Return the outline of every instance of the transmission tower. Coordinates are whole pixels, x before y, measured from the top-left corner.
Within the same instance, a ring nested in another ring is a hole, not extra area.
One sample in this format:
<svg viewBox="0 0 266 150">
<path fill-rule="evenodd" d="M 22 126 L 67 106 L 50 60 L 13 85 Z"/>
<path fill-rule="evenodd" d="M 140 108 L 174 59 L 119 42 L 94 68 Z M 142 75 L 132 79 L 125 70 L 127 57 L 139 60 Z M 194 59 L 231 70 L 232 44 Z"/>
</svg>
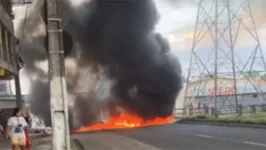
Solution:
<svg viewBox="0 0 266 150">
<path fill-rule="evenodd" d="M 184 108 L 193 105 L 205 105 L 214 107 L 218 112 L 225 108 L 231 107 L 234 111 L 238 111 L 237 106 L 246 104 L 245 94 L 243 94 L 248 88 L 250 94 L 257 94 L 261 103 L 266 102 L 263 94 L 266 90 L 259 85 L 259 78 L 254 77 L 254 73 L 259 75 L 265 73 L 266 69 L 265 59 L 264 59 L 251 8 L 249 0 L 200 0 L 198 8 L 195 30 L 187 79 L 186 81 L 184 103 Z M 248 46 L 249 51 L 246 50 Z"/>
</svg>

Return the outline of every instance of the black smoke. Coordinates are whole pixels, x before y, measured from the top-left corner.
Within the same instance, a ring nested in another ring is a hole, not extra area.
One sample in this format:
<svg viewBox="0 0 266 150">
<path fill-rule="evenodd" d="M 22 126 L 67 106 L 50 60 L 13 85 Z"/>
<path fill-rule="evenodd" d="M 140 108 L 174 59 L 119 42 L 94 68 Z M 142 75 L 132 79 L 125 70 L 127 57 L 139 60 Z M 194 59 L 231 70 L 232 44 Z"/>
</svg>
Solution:
<svg viewBox="0 0 266 150">
<path fill-rule="evenodd" d="M 75 109 L 71 109 L 70 117 L 76 114 L 74 120 L 79 119 L 81 125 L 93 123 L 97 119 L 96 115 L 103 106 L 114 108 L 114 105 L 118 105 L 133 113 L 137 114 L 145 119 L 151 119 L 155 117 L 166 117 L 172 114 L 177 96 L 182 87 L 181 74 L 181 67 L 177 58 L 171 55 L 169 43 L 159 34 L 154 32 L 155 26 L 159 20 L 159 16 L 156 8 L 152 0 L 92 0 L 85 3 L 77 8 L 71 7 L 67 0 L 63 0 L 60 4 L 60 13 L 64 20 L 63 27 L 72 37 L 73 45 L 79 45 L 79 48 L 73 47 L 72 53 L 80 53 L 78 54 L 66 56 L 66 58 L 73 57 L 77 59 L 78 66 L 94 68 L 94 74 L 99 73 L 99 67 L 104 71 L 104 75 L 114 82 L 111 89 L 112 99 L 108 101 L 108 104 L 101 105 L 94 93 L 88 89 L 86 97 L 76 94 L 75 105 Z M 40 72 L 38 68 L 33 64 L 37 60 L 47 59 L 44 46 L 44 34 L 37 36 L 31 36 L 31 40 L 26 40 L 21 52 L 25 63 L 26 70 L 30 72 Z M 34 113 L 38 114 L 49 120 L 49 93 L 48 82 L 32 81 L 33 88 L 31 92 L 30 100 Z M 68 82 L 68 91 L 73 92 L 76 87 L 76 79 L 70 76 L 67 76 L 73 82 Z M 37 21 L 36 25 L 45 23 L 38 17 L 32 17 L 31 23 L 27 28 L 28 30 L 33 29 L 33 22 Z M 99 106 L 99 110 L 95 110 L 95 106 Z M 35 10 L 33 16 L 38 15 Z M 82 81 L 82 76 L 78 78 Z M 31 42 L 35 40 L 40 42 Z M 85 84 L 89 84 L 84 80 Z"/>
<path fill-rule="evenodd" d="M 180 66 L 177 61 L 172 61 L 172 58 L 168 55 L 169 47 L 167 43 L 160 35 L 153 32 L 159 16 L 152 0 L 95 0 L 86 5 L 83 5 L 83 9 L 91 10 L 85 16 L 80 18 L 81 27 L 79 27 L 79 35 L 77 40 L 82 46 L 83 59 L 89 64 L 100 64 L 104 67 L 108 67 L 105 73 L 116 83 L 112 89 L 115 96 L 118 97 L 119 103 L 128 110 L 138 114 L 144 118 L 150 119 L 156 116 L 165 117 L 171 115 L 174 108 L 176 97 L 182 87 Z M 136 88 L 134 96 L 130 96 L 129 92 L 131 88 Z"/>
</svg>

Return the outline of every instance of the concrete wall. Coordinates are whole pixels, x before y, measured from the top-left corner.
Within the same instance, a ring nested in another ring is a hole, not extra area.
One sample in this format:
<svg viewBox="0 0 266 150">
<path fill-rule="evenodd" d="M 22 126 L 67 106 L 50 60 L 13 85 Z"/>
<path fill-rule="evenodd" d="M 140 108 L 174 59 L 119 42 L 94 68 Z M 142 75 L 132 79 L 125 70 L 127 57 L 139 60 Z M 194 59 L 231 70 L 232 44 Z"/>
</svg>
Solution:
<svg viewBox="0 0 266 150">
<path fill-rule="evenodd" d="M 0 100 L 0 109 L 13 108 L 17 107 L 16 106 L 16 101 L 14 100 Z"/>
<path fill-rule="evenodd" d="M 183 89 L 182 89 L 177 97 L 175 107 L 176 109 L 183 108 L 185 93 L 185 86 L 186 86 L 184 83 Z"/>
</svg>

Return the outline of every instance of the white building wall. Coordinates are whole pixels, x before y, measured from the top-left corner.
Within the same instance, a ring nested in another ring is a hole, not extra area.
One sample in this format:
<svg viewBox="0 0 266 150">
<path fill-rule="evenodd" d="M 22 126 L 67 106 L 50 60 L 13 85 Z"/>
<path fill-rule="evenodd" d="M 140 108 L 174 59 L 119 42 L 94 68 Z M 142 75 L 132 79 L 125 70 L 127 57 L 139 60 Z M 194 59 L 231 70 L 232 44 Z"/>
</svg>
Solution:
<svg viewBox="0 0 266 150">
<path fill-rule="evenodd" d="M 264 90 L 265 94 L 264 95 L 264 99 L 261 98 L 257 91 L 252 85 L 258 85 L 259 81 L 255 79 L 251 79 L 248 81 L 244 79 L 239 79 L 237 80 L 238 92 L 238 104 L 242 104 L 244 106 L 249 105 L 253 105 L 266 104 L 266 83 L 262 82 L 260 85 L 261 89 Z M 214 106 L 214 96 L 208 95 L 209 89 L 213 89 L 214 87 L 214 80 L 210 79 L 203 79 L 203 80 L 195 82 L 190 84 L 188 89 L 197 90 L 191 96 L 187 98 L 189 102 L 190 101 L 192 100 L 193 104 L 197 106 L 198 103 L 205 104 L 209 106 Z M 235 105 L 235 99 L 234 95 L 222 95 L 217 97 L 217 104 L 218 106 Z M 219 80 L 218 78 L 218 88 L 233 88 L 233 80 L 224 78 L 220 78 Z M 183 108 L 184 100 L 186 95 L 185 94 L 185 90 L 186 86 L 184 83 L 184 87 L 177 98 L 176 104 L 176 108 Z M 197 92 L 198 89 L 203 89 L 205 90 L 200 90 Z"/>
</svg>

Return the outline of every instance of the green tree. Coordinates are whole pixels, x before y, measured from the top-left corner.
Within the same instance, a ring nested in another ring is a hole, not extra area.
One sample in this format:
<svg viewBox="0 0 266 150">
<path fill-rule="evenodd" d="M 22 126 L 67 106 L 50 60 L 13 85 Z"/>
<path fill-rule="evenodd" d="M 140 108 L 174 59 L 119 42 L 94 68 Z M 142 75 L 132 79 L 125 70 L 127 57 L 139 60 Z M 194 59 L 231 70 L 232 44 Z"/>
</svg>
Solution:
<svg viewBox="0 0 266 150">
<path fill-rule="evenodd" d="M 260 77 L 260 73 L 257 71 L 248 71 L 244 73 L 244 76 L 247 77 Z"/>
<path fill-rule="evenodd" d="M 261 78 L 262 80 L 266 81 L 266 73 L 262 75 Z"/>
</svg>

